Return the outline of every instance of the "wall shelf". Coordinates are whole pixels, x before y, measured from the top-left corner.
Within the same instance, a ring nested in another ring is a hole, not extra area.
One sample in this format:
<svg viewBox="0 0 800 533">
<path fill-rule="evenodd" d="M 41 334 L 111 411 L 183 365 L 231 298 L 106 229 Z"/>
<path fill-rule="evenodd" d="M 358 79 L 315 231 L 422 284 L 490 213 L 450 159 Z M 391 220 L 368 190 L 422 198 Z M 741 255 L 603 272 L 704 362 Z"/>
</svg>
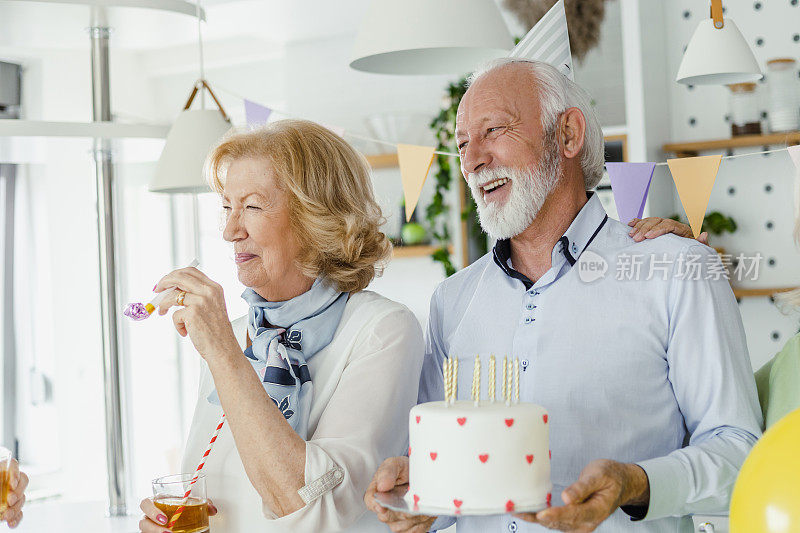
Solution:
<svg viewBox="0 0 800 533">
<path fill-rule="evenodd" d="M 153 124 L 134 124 L 103 121 L 87 122 L 64 122 L 9 119 L 0 119 L 0 137 L 70 137 L 108 139 L 123 138 L 148 138 L 165 139 L 169 131 L 171 125 Z"/>
<path fill-rule="evenodd" d="M 393 258 L 411 258 L 429 256 L 440 247 L 433 245 L 409 245 L 407 246 L 393 246 Z M 451 254 L 453 250 L 452 246 L 448 246 Z"/>
<path fill-rule="evenodd" d="M 664 152 L 674 153 L 678 157 L 696 157 L 701 151 L 722 150 L 726 150 L 745 147 L 760 147 L 772 145 L 793 145 L 800 144 L 800 131 L 779 133 L 755 135 L 746 135 L 723 139 L 681 143 L 670 143 L 662 145 Z"/>
<path fill-rule="evenodd" d="M 777 293 L 787 292 L 796 289 L 796 287 L 770 287 L 766 288 L 755 288 L 751 289 L 737 288 L 733 288 L 734 295 L 737 299 L 749 297 L 760 297 L 771 296 Z"/>
</svg>

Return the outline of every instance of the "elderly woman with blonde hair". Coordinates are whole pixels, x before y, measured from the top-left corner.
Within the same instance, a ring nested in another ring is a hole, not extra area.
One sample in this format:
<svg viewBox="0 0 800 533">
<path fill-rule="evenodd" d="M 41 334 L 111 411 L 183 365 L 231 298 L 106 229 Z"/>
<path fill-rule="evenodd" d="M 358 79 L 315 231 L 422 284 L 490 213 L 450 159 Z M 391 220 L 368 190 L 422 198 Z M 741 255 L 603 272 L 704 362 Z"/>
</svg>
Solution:
<svg viewBox="0 0 800 533">
<path fill-rule="evenodd" d="M 285 120 L 254 131 L 229 135 L 210 153 L 207 166 L 211 187 L 220 195 L 226 219 L 223 238 L 233 244 L 238 278 L 247 288 L 242 295 L 249 305 L 248 316 L 229 322 L 221 287 L 194 267 L 173 271 L 158 282 L 157 291 L 177 286 L 179 296 L 159 309 L 163 315 L 171 305 L 179 305 L 172 318 L 178 333 L 189 336 L 204 362 L 199 394 L 185 452 L 183 471 L 191 472 L 198 463 L 223 411 L 227 420 L 204 467 L 213 533 L 292 531 L 373 531 L 379 524 L 371 513 L 366 515 L 362 497 L 375 469 L 385 458 L 405 451 L 408 409 L 415 404 L 424 347 L 421 330 L 413 314 L 402 305 L 364 290 L 391 254 L 391 245 L 379 228 L 383 218 L 373 196 L 367 161 L 333 132 L 308 121 Z M 164 532 L 169 519 L 149 498 L 142 501 L 141 532 Z"/>
<path fill-rule="evenodd" d="M 800 409 L 800 332 L 786 342 L 782 350 L 755 373 L 758 394 L 764 420 L 764 429 L 768 429 L 776 422 L 795 409 Z M 692 239 L 693 233 L 689 226 L 673 220 L 659 217 L 649 217 L 644 219 L 633 219 L 629 224 L 633 228 L 630 232 L 630 236 L 637 241 L 654 238 L 669 233 Z M 800 309 L 800 288 L 775 295 L 776 301 L 785 313 Z M 794 236 L 796 242 L 800 243 L 800 216 L 795 221 Z M 704 244 L 708 245 L 708 232 L 702 232 L 696 240 Z"/>
</svg>

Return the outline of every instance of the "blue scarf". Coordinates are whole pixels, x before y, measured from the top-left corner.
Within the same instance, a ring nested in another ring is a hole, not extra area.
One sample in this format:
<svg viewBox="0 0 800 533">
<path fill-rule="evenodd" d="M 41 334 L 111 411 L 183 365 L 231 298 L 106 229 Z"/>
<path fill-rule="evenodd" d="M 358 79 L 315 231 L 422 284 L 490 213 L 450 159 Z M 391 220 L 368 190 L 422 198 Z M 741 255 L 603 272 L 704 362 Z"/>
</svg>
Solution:
<svg viewBox="0 0 800 533">
<path fill-rule="evenodd" d="M 250 304 L 248 315 L 248 334 L 253 343 L 243 351 L 261 379 L 266 392 L 298 435 L 307 440 L 308 421 L 313 393 L 313 387 L 307 363 L 314 355 L 330 343 L 340 322 L 349 294 L 335 289 L 328 283 L 318 278 L 308 291 L 287 301 L 277 302 L 267 301 L 251 289 L 247 288 L 241 296 Z M 219 405 L 216 389 L 208 397 L 209 402 Z"/>
</svg>

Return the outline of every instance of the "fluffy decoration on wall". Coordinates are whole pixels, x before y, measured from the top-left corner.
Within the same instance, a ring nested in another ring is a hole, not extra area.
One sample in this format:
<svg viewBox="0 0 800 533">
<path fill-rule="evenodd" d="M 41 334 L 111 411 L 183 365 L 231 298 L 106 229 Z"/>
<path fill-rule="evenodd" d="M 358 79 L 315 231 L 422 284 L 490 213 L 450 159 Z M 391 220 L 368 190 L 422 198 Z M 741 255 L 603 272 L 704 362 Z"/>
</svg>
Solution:
<svg viewBox="0 0 800 533">
<path fill-rule="evenodd" d="M 565 0 L 565 9 L 570 40 L 570 46 L 573 57 L 581 61 L 589 51 L 598 44 L 601 33 L 601 28 L 604 17 L 604 0 Z M 504 6 L 517 17 L 520 22 L 525 26 L 526 32 L 535 25 L 548 10 L 555 4 L 557 0 L 504 0 Z"/>
</svg>

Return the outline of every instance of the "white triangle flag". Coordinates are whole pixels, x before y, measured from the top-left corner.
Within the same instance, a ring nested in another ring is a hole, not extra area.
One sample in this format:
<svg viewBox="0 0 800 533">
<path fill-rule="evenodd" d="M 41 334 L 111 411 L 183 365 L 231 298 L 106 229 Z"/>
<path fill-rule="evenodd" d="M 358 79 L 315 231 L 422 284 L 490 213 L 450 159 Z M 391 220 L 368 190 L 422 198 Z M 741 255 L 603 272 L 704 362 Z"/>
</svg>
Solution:
<svg viewBox="0 0 800 533">
<path fill-rule="evenodd" d="M 787 150 L 799 174 L 800 172 L 800 145 L 788 146 Z"/>
<path fill-rule="evenodd" d="M 574 81 L 573 67 L 565 9 L 563 0 L 558 0 L 554 6 L 546 13 L 515 47 L 510 53 L 508 57 L 516 57 L 545 62 L 555 67 L 570 80 Z"/>
</svg>

